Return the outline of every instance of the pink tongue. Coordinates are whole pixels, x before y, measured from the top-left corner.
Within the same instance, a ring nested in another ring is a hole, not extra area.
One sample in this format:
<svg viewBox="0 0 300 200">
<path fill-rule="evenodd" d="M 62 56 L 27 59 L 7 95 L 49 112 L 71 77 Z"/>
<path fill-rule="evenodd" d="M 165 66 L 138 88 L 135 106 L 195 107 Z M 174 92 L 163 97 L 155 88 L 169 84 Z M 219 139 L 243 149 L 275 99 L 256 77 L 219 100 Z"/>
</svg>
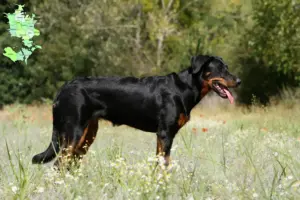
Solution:
<svg viewBox="0 0 300 200">
<path fill-rule="evenodd" d="M 231 104 L 235 103 L 234 102 L 234 98 L 230 92 L 226 89 L 223 89 L 223 90 L 226 94 Z"/>
</svg>

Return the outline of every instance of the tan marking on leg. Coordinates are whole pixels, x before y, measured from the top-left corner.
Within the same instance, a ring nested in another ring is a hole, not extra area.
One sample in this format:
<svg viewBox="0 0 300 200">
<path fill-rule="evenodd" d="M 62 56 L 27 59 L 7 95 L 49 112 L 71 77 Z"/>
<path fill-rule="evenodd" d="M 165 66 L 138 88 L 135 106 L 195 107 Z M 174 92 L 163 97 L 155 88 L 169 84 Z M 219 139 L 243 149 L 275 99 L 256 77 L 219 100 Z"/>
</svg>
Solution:
<svg viewBox="0 0 300 200">
<path fill-rule="evenodd" d="M 70 142 L 72 141 L 65 141 L 65 144 L 66 148 L 62 149 L 62 152 L 55 164 L 58 168 L 65 167 L 66 167 L 67 170 L 72 164 L 75 164 L 75 166 L 79 166 L 79 162 L 82 158 L 83 156 L 88 150 L 90 146 L 93 142 L 96 136 L 96 135 L 98 128 L 98 120 L 91 120 L 88 125 L 87 128 L 84 129 L 83 134 L 78 143 L 76 144 Z"/>
<path fill-rule="evenodd" d="M 98 120 L 91 120 L 88 125 L 88 127 L 84 130 L 87 130 L 83 135 L 80 141 L 74 150 L 76 154 L 81 155 L 87 154 L 86 153 L 91 145 L 94 141 L 95 140 L 98 129 Z"/>
<path fill-rule="evenodd" d="M 168 166 L 170 163 L 170 155 L 166 155 L 168 156 L 164 156 L 165 162 L 165 166 Z"/>
<path fill-rule="evenodd" d="M 158 137 L 157 138 L 157 149 L 156 154 L 158 157 L 159 160 L 157 161 L 160 162 L 160 159 L 159 158 L 162 157 L 163 157 L 164 161 L 164 166 L 168 166 L 170 162 L 170 155 L 165 155 L 165 153 L 163 149 L 164 149 L 164 145 L 162 140 Z"/>
<path fill-rule="evenodd" d="M 73 149 L 75 149 L 71 146 L 67 146 L 62 149 L 61 153 L 58 158 L 55 162 L 54 165 L 59 169 L 66 167 L 68 168 L 69 167 L 69 163 L 71 159 L 73 154 Z"/>
<path fill-rule="evenodd" d="M 89 123 L 88 126 L 84 129 L 82 137 L 81 136 L 80 140 L 76 146 L 77 149 L 79 147 L 82 146 L 83 142 L 84 143 L 86 135 L 87 135 L 89 128 Z"/>
<path fill-rule="evenodd" d="M 157 139 L 157 146 L 156 155 L 163 155 L 163 145 L 161 140 L 158 136 Z"/>
</svg>

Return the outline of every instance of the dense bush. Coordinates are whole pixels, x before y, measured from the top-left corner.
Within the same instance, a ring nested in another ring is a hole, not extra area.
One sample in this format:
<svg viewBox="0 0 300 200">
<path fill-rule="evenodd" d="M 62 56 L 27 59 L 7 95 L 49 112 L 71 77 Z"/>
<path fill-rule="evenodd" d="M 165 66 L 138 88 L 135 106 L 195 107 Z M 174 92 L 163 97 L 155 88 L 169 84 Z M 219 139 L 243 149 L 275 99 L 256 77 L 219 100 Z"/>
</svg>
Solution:
<svg viewBox="0 0 300 200">
<path fill-rule="evenodd" d="M 294 0 L 263 0 L 265 1 L 253 0 L 253 16 L 254 24 L 252 28 L 246 32 L 244 38 L 241 42 L 241 48 L 236 50 L 239 52 L 239 63 L 241 66 L 241 77 L 243 81 L 242 89 L 240 91 L 240 100 L 244 103 L 250 103 L 253 95 L 257 97 L 262 103 L 268 103 L 271 96 L 278 95 L 284 87 L 297 87 L 300 79 L 300 21 L 300 4 L 296 4 Z"/>
</svg>

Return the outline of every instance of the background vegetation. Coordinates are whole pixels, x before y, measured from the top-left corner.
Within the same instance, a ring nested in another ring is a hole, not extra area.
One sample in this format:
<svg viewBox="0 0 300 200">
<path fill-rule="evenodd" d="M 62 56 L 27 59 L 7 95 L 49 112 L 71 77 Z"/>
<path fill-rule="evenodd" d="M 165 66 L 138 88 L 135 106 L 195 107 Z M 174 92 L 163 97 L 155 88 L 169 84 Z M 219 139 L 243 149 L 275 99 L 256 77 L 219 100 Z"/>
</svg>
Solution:
<svg viewBox="0 0 300 200">
<path fill-rule="evenodd" d="M 41 35 L 35 39 L 37 44 L 42 45 L 43 49 L 35 51 L 28 61 L 27 66 L 23 63 L 14 63 L 4 56 L 0 56 L 0 104 L 8 104 L 16 102 L 27 103 L 52 99 L 56 91 L 66 80 L 70 80 L 76 76 L 127 75 L 141 76 L 159 74 L 165 74 L 185 68 L 189 65 L 190 56 L 195 54 L 198 41 L 200 45 L 199 54 L 211 54 L 221 56 L 229 65 L 231 70 L 241 76 L 243 83 L 238 95 L 240 102 L 249 104 L 254 95 L 258 102 L 268 103 L 271 97 L 279 97 L 282 93 L 282 89 L 288 88 L 293 93 L 295 88 L 299 87 L 300 77 L 300 67 L 299 63 L 300 49 L 300 0 L 213 0 L 209 1 L 201 0 L 56 0 L 49 1 L 43 0 L 3 0 L 0 5 L 0 13 L 14 12 L 16 2 L 24 4 L 27 12 L 37 14 L 38 18 L 37 28 L 41 31 Z M 6 46 L 13 44 L 20 47 L 21 42 L 9 36 L 7 20 L 4 15 L 0 15 L 0 54 Z"/>
<path fill-rule="evenodd" d="M 9 36 L 7 20 L 4 15 L 0 15 L 0 105 L 10 104 L 0 111 L 0 199 L 185 199 L 300 199 L 300 158 L 299 154 L 300 142 L 300 108 L 299 104 L 300 94 L 299 86 L 300 80 L 300 44 L 300 0 L 117 0 L 1 0 L 0 5 L 0 13 L 14 12 L 15 3 L 26 5 L 25 10 L 38 16 L 37 28 L 42 32 L 35 42 L 43 47 L 30 57 L 27 66 L 23 63 L 14 63 L 1 54 L 6 46 L 21 47 L 21 41 Z M 40 166 L 30 164 L 32 156 L 44 150 L 49 143 L 51 136 L 51 105 L 47 104 L 29 106 L 22 103 L 48 102 L 64 82 L 77 76 L 124 75 L 142 76 L 167 73 L 185 68 L 189 65 L 190 56 L 195 55 L 198 43 L 200 47 L 198 53 L 222 56 L 229 65 L 230 70 L 239 75 L 243 82 L 237 94 L 240 104 L 251 104 L 248 108 L 217 102 L 221 98 L 205 98 L 192 113 L 192 118 L 178 133 L 173 143 L 171 169 L 167 172 L 154 167 L 156 162 L 155 154 L 156 142 L 155 134 L 147 133 L 124 126 L 112 127 L 109 122 L 100 121 L 97 138 L 82 162 L 81 168 L 57 173 L 50 167 L 53 163 Z M 273 105 L 261 107 L 260 103 Z"/>
<path fill-rule="evenodd" d="M 155 167 L 156 134 L 144 132 L 124 126 L 114 127 L 108 122 L 100 121 L 96 140 L 83 160 L 80 168 L 58 173 L 52 168 L 54 162 L 44 165 L 31 165 L 32 156 L 44 150 L 49 144 L 52 128 L 51 110 L 52 106 L 40 106 L 8 105 L 5 110 L 0 112 L 0 154 L 1 158 L 0 167 L 0 199 L 14 199 L 47 200 L 57 199 L 74 200 L 99 199 L 103 200 L 110 199 L 167 199 L 212 200 L 245 199 L 249 200 L 262 199 L 283 200 L 300 199 L 300 158 L 299 154 L 300 144 L 300 106 L 298 105 L 293 109 L 286 109 L 284 105 L 270 106 L 263 109 L 255 106 L 250 109 L 229 105 L 221 109 L 215 106 L 210 108 L 200 105 L 201 109 L 193 109 L 191 120 L 180 130 L 173 143 L 171 158 L 171 168 L 168 172 Z"/>
</svg>

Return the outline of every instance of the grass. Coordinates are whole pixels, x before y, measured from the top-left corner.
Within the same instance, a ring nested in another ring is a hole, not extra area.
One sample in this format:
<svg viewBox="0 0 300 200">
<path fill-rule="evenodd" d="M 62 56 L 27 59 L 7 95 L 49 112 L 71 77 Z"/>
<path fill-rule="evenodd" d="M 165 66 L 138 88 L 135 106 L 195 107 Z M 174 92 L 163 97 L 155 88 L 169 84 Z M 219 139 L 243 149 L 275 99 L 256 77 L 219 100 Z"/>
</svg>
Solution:
<svg viewBox="0 0 300 200">
<path fill-rule="evenodd" d="M 71 173 L 67 172 L 57 173 L 52 168 L 52 163 L 44 165 L 31 165 L 32 156 L 45 150 L 50 141 L 52 127 L 50 106 L 42 106 L 38 107 L 30 106 L 15 105 L 6 107 L 0 114 L 0 131 L 1 137 L 0 154 L 1 158 L 0 167 L 0 199 L 7 199 L 173 199 L 300 199 L 300 107 L 295 107 L 288 109 L 281 105 L 266 108 L 254 107 L 248 109 L 229 106 L 222 108 L 200 106 L 193 111 L 191 121 L 186 124 L 177 135 L 173 144 L 172 157 L 172 167 L 169 172 L 154 168 L 155 161 L 156 138 L 155 134 L 140 131 L 125 126 L 113 127 L 107 122 L 103 121 L 99 122 L 99 129 L 96 141 L 82 162 L 82 167 Z"/>
</svg>

